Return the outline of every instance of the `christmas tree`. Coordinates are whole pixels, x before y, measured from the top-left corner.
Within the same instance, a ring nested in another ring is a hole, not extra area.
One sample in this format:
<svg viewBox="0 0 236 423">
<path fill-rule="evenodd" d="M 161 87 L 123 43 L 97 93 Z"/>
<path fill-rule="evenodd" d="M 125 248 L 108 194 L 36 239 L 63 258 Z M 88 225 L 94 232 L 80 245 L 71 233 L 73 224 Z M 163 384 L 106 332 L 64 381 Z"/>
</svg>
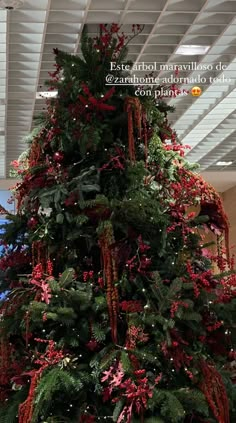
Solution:
<svg viewBox="0 0 236 423">
<path fill-rule="evenodd" d="M 188 163 L 184 156 L 184 149 L 168 122 L 169 105 L 153 96 L 137 97 L 133 85 L 106 87 L 106 74 L 121 78 L 124 70 L 110 71 L 110 63 L 125 64 L 129 39 L 141 31 L 142 27 L 134 25 L 130 36 L 124 35 L 116 24 L 100 26 L 100 33 L 95 39 L 89 38 L 85 32 L 82 39 L 83 58 L 55 50 L 55 72 L 51 73 L 50 89 L 57 91 L 57 96 L 47 100 L 46 112 L 31 136 L 28 150 L 14 166 L 21 178 L 14 189 L 14 196 L 17 202 L 17 215 L 9 216 L 4 236 L 4 253 L 0 261 L 2 293 L 8 291 L 1 297 L 0 341 L 0 423 L 16 423 L 82 423 L 105 422 L 130 423 L 209 422 L 228 423 L 234 421 L 234 389 L 232 367 L 236 355 L 233 343 L 236 280 L 228 246 L 228 224 L 219 195 L 196 172 L 196 167 Z M 216 236 L 217 252 L 211 249 L 205 238 L 205 233 L 210 231 Z"/>
</svg>

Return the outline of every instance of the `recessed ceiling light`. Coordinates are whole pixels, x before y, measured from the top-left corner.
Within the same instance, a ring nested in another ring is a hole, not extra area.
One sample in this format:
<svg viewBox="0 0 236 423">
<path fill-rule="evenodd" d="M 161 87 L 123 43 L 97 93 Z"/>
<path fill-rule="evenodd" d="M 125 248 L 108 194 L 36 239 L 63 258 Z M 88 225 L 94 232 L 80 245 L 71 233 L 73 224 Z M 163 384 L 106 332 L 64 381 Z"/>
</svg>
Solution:
<svg viewBox="0 0 236 423">
<path fill-rule="evenodd" d="M 53 98 L 57 97 L 58 93 L 58 91 L 43 91 L 41 92 L 37 92 L 36 95 L 36 99 L 40 99 Z"/>
<path fill-rule="evenodd" d="M 25 0 L 0 0 L 0 8 L 3 8 L 7 10 L 13 10 L 22 6 L 23 5 Z"/>
<path fill-rule="evenodd" d="M 184 55 L 202 55 L 206 54 L 210 47 L 211 46 L 197 45 L 182 45 L 178 47 L 175 53 L 175 54 Z"/>
<path fill-rule="evenodd" d="M 231 161 L 219 161 L 215 164 L 218 166 L 229 166 L 234 163 Z"/>
</svg>

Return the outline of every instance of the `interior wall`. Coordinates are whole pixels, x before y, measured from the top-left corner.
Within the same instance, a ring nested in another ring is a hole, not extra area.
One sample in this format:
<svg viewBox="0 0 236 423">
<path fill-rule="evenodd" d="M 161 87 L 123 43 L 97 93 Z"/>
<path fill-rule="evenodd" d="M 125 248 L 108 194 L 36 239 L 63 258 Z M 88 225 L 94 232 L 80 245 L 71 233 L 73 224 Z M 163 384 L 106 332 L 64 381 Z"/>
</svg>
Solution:
<svg viewBox="0 0 236 423">
<path fill-rule="evenodd" d="M 14 186 L 18 181 L 19 183 L 19 180 L 15 179 L 11 178 L 13 179 L 0 179 L 0 190 L 7 190 Z"/>
<path fill-rule="evenodd" d="M 17 181 L 12 179 L 0 179 L 0 204 L 7 212 L 11 214 L 15 214 L 15 201 L 12 200 L 12 193 L 10 189 L 11 188 L 14 186 Z"/>
</svg>

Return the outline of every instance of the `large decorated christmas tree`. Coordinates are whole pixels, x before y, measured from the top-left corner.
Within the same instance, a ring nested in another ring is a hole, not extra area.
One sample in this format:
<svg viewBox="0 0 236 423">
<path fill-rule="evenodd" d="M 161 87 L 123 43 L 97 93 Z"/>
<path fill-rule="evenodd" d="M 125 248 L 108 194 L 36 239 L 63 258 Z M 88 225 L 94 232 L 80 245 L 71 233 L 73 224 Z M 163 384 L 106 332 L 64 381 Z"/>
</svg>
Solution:
<svg viewBox="0 0 236 423">
<path fill-rule="evenodd" d="M 82 41 L 83 58 L 55 50 L 55 72 L 51 74 L 50 89 L 57 90 L 58 95 L 48 100 L 46 113 L 33 133 L 28 151 L 14 165 L 21 179 L 13 191 L 17 204 L 17 215 L 9 216 L 4 237 L 4 252 L 0 261 L 1 277 L 1 300 L 0 341 L 0 423 L 91 423 L 98 422 L 137 423 L 198 423 L 233 423 L 235 418 L 233 402 L 234 396 L 232 365 L 236 355 L 233 343 L 233 333 L 236 281 L 228 247 L 228 224 L 219 195 L 195 171 L 195 167 L 186 161 L 183 148 L 169 124 L 167 114 L 170 108 L 160 99 L 156 100 L 153 96 L 137 97 L 133 86 L 106 87 L 106 74 L 111 74 L 110 63 L 125 64 L 128 41 L 143 28 L 134 25 L 132 34 L 126 37 L 115 24 L 109 26 L 101 25 L 99 36 L 92 40 L 84 33 Z M 206 241 L 205 233 L 211 231 L 216 239 L 216 253 Z M 113 76 L 121 77 L 123 71 L 116 67 Z"/>
</svg>

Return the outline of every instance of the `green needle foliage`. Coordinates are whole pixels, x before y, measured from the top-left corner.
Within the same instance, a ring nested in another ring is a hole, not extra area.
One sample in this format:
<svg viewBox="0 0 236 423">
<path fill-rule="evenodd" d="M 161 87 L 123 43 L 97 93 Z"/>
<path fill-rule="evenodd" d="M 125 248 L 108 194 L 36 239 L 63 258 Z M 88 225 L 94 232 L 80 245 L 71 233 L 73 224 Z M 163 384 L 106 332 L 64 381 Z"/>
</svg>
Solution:
<svg viewBox="0 0 236 423">
<path fill-rule="evenodd" d="M 223 243 L 224 235 L 228 233 L 228 224 L 219 195 L 196 174 L 197 166 L 189 163 L 184 156 L 184 149 L 168 122 L 168 113 L 173 110 L 161 99 L 155 99 L 155 95 L 136 97 L 137 87 L 120 85 L 115 88 L 106 84 L 106 75 L 113 73 L 114 79 L 127 76 L 120 65 L 132 65 L 127 59 L 128 42 L 142 31 L 143 27 L 134 25 L 130 35 L 126 36 L 116 24 L 100 26 L 100 32 L 94 40 L 84 31 L 81 44 L 82 57 L 55 50 L 55 71 L 51 73 L 50 88 L 58 91 L 57 97 L 47 100 L 47 112 L 38 119 L 38 127 L 29 138 L 27 152 L 14 162 L 15 172 L 20 178 L 14 192 L 18 207 L 17 215 L 9 217 L 4 236 L 4 249 L 0 261 L 1 312 L 0 327 L 0 423 L 139 423 L 227 423 L 235 421 L 235 390 L 232 370 L 235 357 L 235 279 L 233 264 Z M 204 234 L 210 230 L 216 238 L 218 252 L 207 241 Z M 111 62 L 116 63 L 116 70 L 112 73 Z"/>
</svg>

